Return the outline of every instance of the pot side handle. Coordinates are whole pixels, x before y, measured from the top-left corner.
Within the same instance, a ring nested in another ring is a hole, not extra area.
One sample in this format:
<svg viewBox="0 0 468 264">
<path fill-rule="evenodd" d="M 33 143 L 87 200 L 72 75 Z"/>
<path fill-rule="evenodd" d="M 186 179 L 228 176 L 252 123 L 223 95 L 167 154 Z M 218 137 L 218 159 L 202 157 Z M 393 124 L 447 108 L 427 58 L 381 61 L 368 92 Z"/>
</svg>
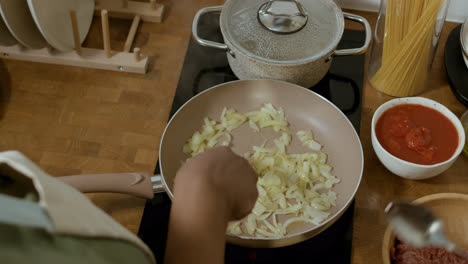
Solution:
<svg viewBox="0 0 468 264">
<path fill-rule="evenodd" d="M 195 41 L 199 44 L 203 46 L 208 47 L 220 49 L 225 51 L 230 52 L 230 50 L 226 44 L 203 39 L 199 37 L 198 32 L 198 26 L 201 15 L 202 16 L 209 13 L 219 13 L 223 10 L 223 6 L 215 6 L 213 7 L 207 7 L 199 10 L 196 14 L 193 21 L 192 26 L 192 35 Z"/>
<path fill-rule="evenodd" d="M 365 29 L 366 36 L 364 45 L 363 46 L 359 48 L 347 49 L 336 50 L 332 53 L 330 57 L 335 56 L 336 56 L 359 55 L 365 53 L 367 50 L 369 46 L 371 41 L 372 35 L 371 27 L 369 23 L 364 17 L 344 12 L 343 11 L 344 18 L 347 19 L 355 21 L 364 25 Z"/>
<path fill-rule="evenodd" d="M 154 194 L 160 192 L 164 192 L 164 190 L 160 175 L 151 176 L 147 173 L 141 173 L 124 173 L 102 174 L 89 174 L 66 176 L 58 177 L 56 178 L 84 193 L 106 192 L 115 193 L 120 193 L 127 194 L 147 199 L 152 199 Z"/>
</svg>

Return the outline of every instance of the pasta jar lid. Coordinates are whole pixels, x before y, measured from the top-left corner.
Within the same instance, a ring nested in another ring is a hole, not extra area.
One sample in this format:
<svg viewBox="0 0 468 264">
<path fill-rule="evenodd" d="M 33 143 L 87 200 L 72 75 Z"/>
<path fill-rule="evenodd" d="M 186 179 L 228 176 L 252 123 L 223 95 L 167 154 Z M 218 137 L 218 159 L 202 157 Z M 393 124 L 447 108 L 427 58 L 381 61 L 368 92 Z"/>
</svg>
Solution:
<svg viewBox="0 0 468 264">
<path fill-rule="evenodd" d="M 343 13 L 333 0 L 308 0 L 298 1 L 286 0 L 274 0 L 265 2 L 265 0 L 228 0 L 222 9 L 220 24 L 225 40 L 241 52 L 251 57 L 273 63 L 295 64 L 308 62 L 330 54 L 337 46 L 343 33 L 344 27 Z M 305 13 L 306 19 L 299 17 L 294 22 L 278 19 L 267 26 L 259 15 L 267 4 L 271 12 L 284 17 L 286 13 L 300 16 L 301 11 Z M 301 23 L 306 22 L 290 29 L 286 29 L 287 32 L 280 32 L 282 25 L 286 26 L 290 23 Z M 278 31 L 269 27 L 279 21 L 283 23 Z M 294 8 L 300 13 L 294 13 Z"/>
</svg>

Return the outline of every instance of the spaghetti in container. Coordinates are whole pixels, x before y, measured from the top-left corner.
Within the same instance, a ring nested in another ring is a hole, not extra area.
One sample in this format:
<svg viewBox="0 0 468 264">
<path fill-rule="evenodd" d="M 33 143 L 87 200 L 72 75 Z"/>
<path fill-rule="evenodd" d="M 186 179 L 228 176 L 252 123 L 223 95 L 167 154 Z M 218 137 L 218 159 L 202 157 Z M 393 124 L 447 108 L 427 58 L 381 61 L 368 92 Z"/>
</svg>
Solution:
<svg viewBox="0 0 468 264">
<path fill-rule="evenodd" d="M 449 0 L 381 0 L 380 12 L 376 26 L 368 71 L 369 80 L 376 89 L 386 94 L 397 97 L 404 97 L 417 95 L 424 91 L 428 77 L 437 47 L 449 4 Z"/>
</svg>

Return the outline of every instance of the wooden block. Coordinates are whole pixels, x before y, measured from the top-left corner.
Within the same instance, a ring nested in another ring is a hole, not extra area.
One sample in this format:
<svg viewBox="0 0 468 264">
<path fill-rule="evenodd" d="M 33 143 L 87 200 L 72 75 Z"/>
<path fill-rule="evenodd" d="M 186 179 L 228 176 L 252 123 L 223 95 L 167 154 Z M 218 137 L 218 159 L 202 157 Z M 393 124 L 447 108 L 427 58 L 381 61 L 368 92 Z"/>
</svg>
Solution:
<svg viewBox="0 0 468 264">
<path fill-rule="evenodd" d="M 42 169 L 47 173 L 52 176 L 56 177 L 70 175 L 78 175 L 82 173 L 83 172 L 79 169 L 74 169 L 64 168 L 53 166 L 49 166 L 45 165 Z"/>
<path fill-rule="evenodd" d="M 141 164 L 155 164 L 157 161 L 157 151 L 154 149 L 149 149 L 139 148 L 136 153 L 134 163 Z"/>
<path fill-rule="evenodd" d="M 21 152 L 23 154 L 31 160 L 37 164 L 38 164 L 41 159 L 44 152 L 44 151 L 38 148 L 29 146 L 21 145 L 14 145 L 10 143 L 4 145 L 0 143 L 0 150 L 2 151 L 13 150 Z"/>
<path fill-rule="evenodd" d="M 45 151 L 41 158 L 40 163 L 43 166 L 60 166 L 60 168 L 67 168 L 71 170 L 88 170 L 92 169 L 96 170 L 96 173 L 101 173 L 112 171 L 112 166 L 119 161 L 115 161 L 106 159 L 93 157 L 77 155 L 72 155 L 47 151 Z"/>
<path fill-rule="evenodd" d="M 48 52 L 46 48 L 33 50 L 31 49 L 23 50 L 17 45 L 13 46 L 7 47 L 0 46 L 0 58 L 39 62 L 44 63 L 65 65 L 107 70 L 127 72 L 145 74 L 147 69 L 148 58 L 144 57 L 140 61 L 136 62 L 132 53 L 119 52 L 115 52 L 111 58 L 107 58 L 106 52 L 98 49 L 82 48 L 82 55 L 80 56 L 74 52 L 60 52 L 56 51 Z"/>
<path fill-rule="evenodd" d="M 149 135 L 140 133 L 130 132 L 124 132 L 123 135 L 121 145 L 128 146 L 130 145 L 133 146 L 144 148 L 154 148 L 156 149 L 159 145 L 160 141 L 159 138 L 152 136 L 154 135 Z"/>
<path fill-rule="evenodd" d="M 35 148 L 44 151 L 48 151 L 62 153 L 66 153 L 69 151 L 71 144 L 71 140 L 66 138 L 60 138 L 56 137 L 44 136 L 33 135 L 29 133 L 20 133 L 2 132 L 0 135 L 0 145 L 5 145 L 7 144 L 14 147 L 19 146 L 27 146 L 27 149 Z"/>
<path fill-rule="evenodd" d="M 114 18 L 129 19 L 129 20 L 133 19 L 136 15 L 140 16 L 142 21 L 149 22 L 158 23 L 162 22 L 162 19 L 164 10 L 164 6 L 158 3 L 154 3 L 154 9 L 151 8 L 151 2 L 144 2 L 128 1 L 128 6 L 123 8 L 122 4 L 118 1 L 112 0 L 113 1 L 105 0 L 100 0 L 100 5 L 95 7 L 95 16 L 101 16 L 101 10 L 108 10 L 109 16 Z"/>
<path fill-rule="evenodd" d="M 146 92 L 140 92 L 123 90 L 121 94 L 119 101 L 119 103 L 121 103 L 133 105 L 140 105 L 149 106 L 153 104 L 154 104 L 156 95 L 155 97 L 153 94 Z"/>
<path fill-rule="evenodd" d="M 100 148 L 99 157 L 108 159 L 125 161 L 127 163 L 133 163 L 134 161 L 137 150 L 138 149 L 132 146 L 123 146 L 117 145 L 105 144 Z"/>
<path fill-rule="evenodd" d="M 98 156 L 98 155 L 100 151 L 101 144 L 99 143 L 86 141 L 76 140 L 71 140 L 70 149 L 71 150 L 67 153 L 74 154 L 90 156 Z"/>
</svg>

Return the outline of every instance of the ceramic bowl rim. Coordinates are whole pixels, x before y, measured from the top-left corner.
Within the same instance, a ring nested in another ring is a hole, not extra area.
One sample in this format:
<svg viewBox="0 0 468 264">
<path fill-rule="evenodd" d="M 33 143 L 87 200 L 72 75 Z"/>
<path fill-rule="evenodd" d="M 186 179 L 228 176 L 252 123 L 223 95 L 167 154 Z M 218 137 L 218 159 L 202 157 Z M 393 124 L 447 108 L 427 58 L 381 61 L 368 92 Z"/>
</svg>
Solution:
<svg viewBox="0 0 468 264">
<path fill-rule="evenodd" d="M 446 107 L 440 103 L 431 99 L 426 98 L 422 97 L 404 97 L 402 98 L 396 98 L 388 101 L 377 108 L 373 115 L 371 124 L 372 126 L 371 131 L 372 129 L 371 137 L 374 138 L 378 146 L 386 155 L 399 162 L 403 164 L 417 168 L 427 169 L 436 168 L 452 162 L 459 156 L 463 149 L 465 140 L 465 133 L 462 125 L 458 117 L 451 111 Z M 456 149 L 450 158 L 444 161 L 435 164 L 429 165 L 418 164 L 404 160 L 395 156 L 389 152 L 382 146 L 375 133 L 375 128 L 377 121 L 382 115 L 385 111 L 394 106 L 405 104 L 416 104 L 421 105 L 423 104 L 418 103 L 422 101 L 428 102 L 433 105 L 436 105 L 440 108 L 446 110 L 448 114 L 443 113 L 435 107 L 425 105 L 422 105 L 435 110 L 449 119 L 449 120 L 455 127 L 457 131 L 458 135 L 458 143 Z M 392 106 L 384 110 L 383 109 L 391 105 Z M 453 122 L 454 120 L 458 120 L 458 122 Z"/>
<path fill-rule="evenodd" d="M 465 27 L 468 27 L 467 25 L 468 23 L 468 17 L 467 17 L 461 27 L 460 34 L 460 39 L 461 47 L 463 55 L 467 60 L 468 58 L 468 43 L 465 43 L 465 37 L 464 35 L 468 34 L 468 29 L 465 29 Z M 464 34 L 465 32 L 465 30 L 467 30 L 466 34 Z M 468 37 L 467 38 L 468 40 Z"/>
</svg>

